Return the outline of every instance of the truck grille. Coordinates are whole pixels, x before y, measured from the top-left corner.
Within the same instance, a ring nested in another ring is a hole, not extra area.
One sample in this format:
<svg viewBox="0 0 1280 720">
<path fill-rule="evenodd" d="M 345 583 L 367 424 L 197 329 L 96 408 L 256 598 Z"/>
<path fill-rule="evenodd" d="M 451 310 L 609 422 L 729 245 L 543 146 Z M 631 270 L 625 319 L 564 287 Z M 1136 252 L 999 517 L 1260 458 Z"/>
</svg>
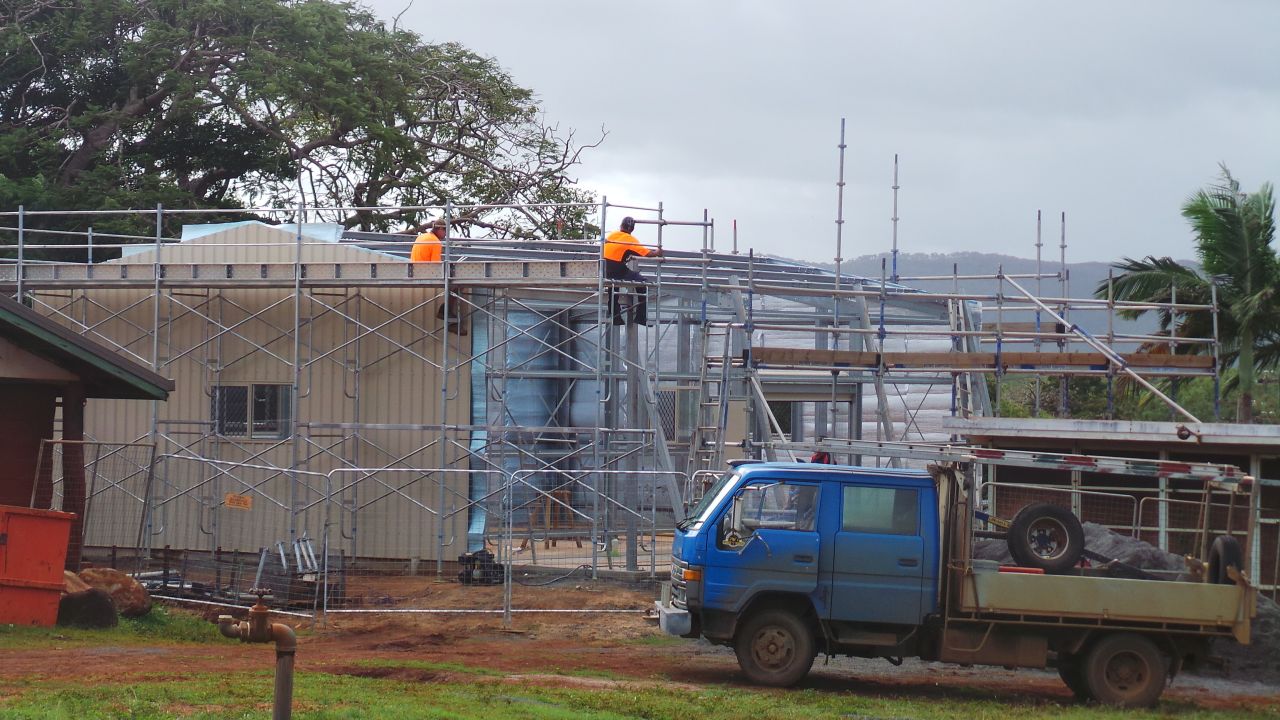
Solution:
<svg viewBox="0 0 1280 720">
<path fill-rule="evenodd" d="M 671 604 L 676 607 L 682 609 L 687 609 L 686 598 L 687 583 L 682 578 L 681 571 L 685 568 L 689 567 L 689 563 L 673 558 L 672 562 L 671 577 Z"/>
</svg>

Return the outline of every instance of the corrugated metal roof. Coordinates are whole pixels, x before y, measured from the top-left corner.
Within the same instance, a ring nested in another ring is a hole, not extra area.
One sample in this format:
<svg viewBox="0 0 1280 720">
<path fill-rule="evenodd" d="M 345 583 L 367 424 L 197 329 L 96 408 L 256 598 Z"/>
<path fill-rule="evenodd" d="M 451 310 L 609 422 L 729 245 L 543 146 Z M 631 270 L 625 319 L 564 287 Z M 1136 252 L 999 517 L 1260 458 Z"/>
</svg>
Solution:
<svg viewBox="0 0 1280 720">
<path fill-rule="evenodd" d="M 718 282 L 732 276 L 745 279 L 750 274 L 756 283 L 817 290 L 834 289 L 836 276 L 834 272 L 776 258 L 717 252 L 682 251 L 664 248 L 661 271 L 664 284 L 698 284 L 702 281 L 704 265 L 709 282 Z M 524 261 L 547 260 L 598 260 L 599 243 L 547 240 L 513 241 L 449 238 L 451 260 L 511 260 Z M 414 237 L 400 234 L 348 231 L 342 236 L 342 242 L 399 257 L 409 257 Z M 882 280 L 843 273 L 840 287 L 851 290 L 855 284 L 878 289 Z M 886 291 L 896 294 L 926 294 L 919 290 L 899 283 L 885 282 Z M 651 261 L 642 261 L 650 273 L 657 271 Z"/>
</svg>

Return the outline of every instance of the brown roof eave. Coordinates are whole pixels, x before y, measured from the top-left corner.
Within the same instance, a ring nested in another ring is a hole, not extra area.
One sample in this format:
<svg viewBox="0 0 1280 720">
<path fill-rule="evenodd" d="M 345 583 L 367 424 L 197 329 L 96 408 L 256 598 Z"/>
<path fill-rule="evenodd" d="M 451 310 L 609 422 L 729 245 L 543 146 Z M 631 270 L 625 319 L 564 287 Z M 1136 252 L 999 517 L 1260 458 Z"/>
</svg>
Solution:
<svg viewBox="0 0 1280 720">
<path fill-rule="evenodd" d="M 85 382 L 87 397 L 106 398 L 166 400 L 175 387 L 174 382 L 47 318 L 8 297 L 0 296 L 0 333 L 15 343 L 82 377 Z"/>
</svg>

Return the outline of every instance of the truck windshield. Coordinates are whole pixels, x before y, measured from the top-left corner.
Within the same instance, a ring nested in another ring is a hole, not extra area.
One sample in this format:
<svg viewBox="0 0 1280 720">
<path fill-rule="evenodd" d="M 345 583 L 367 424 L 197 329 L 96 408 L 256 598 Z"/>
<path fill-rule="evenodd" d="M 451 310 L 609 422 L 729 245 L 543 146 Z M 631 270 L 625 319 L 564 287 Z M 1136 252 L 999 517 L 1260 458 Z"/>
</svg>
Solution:
<svg viewBox="0 0 1280 720">
<path fill-rule="evenodd" d="M 723 496 L 728 494 L 730 490 L 736 483 L 740 473 L 735 471 L 724 474 L 706 491 L 697 505 L 693 507 L 688 516 L 677 524 L 678 529 L 683 530 L 697 527 L 705 521 L 714 507 L 718 506 Z"/>
</svg>

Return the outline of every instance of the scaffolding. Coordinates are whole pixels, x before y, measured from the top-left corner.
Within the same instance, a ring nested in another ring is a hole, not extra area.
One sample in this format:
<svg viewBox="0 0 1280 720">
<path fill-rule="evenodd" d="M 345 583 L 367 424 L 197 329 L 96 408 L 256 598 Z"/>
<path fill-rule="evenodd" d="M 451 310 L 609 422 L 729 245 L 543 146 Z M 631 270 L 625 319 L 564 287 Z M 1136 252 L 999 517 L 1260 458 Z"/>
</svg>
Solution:
<svg viewBox="0 0 1280 720">
<path fill-rule="evenodd" d="M 144 553 L 164 547 L 237 557 L 324 541 L 318 555 L 347 567 L 407 567 L 440 577 L 454 570 L 453 557 L 497 547 L 500 562 L 656 577 L 667 560 L 654 549 L 728 457 L 796 458 L 795 443 L 830 439 L 947 441 L 948 433 L 925 416 L 981 416 L 995 413 L 985 381 L 1006 374 L 1126 376 L 1160 394 L 1148 378 L 1217 377 L 1216 338 L 1177 338 L 1113 332 L 1097 339 L 1068 320 L 1072 312 L 1156 309 L 1174 313 L 1215 312 L 1214 306 L 1036 297 L 1021 283 L 1062 274 L 995 275 L 997 294 L 960 294 L 958 276 L 865 278 L 736 251 L 717 253 L 712 219 L 669 219 L 662 209 L 602 202 L 584 207 L 599 236 L 537 241 L 446 237 L 441 264 L 406 263 L 413 238 L 383 233 L 320 230 L 300 222 L 310 212 L 360 208 L 259 209 L 241 212 L 267 221 L 258 236 L 238 225 L 172 238 L 163 230 L 175 215 L 197 226 L 202 212 L 155 209 L 153 238 L 93 232 L 97 212 L 3 211 L 8 260 L 0 266 L 0 287 L 65 325 L 201 392 L 195 401 L 155 403 L 135 422 L 100 414 L 94 439 L 154 443 L 160 460 L 146 529 Z M 602 278 L 599 245 L 622 211 L 633 215 L 664 252 L 661 262 L 648 263 L 651 324 L 615 326 L 608 298 L 636 288 Z M 671 250 L 675 233 L 701 238 L 701 250 Z M 473 207 L 411 208 L 451 218 Z M 949 281 L 952 291 L 924 292 L 912 284 Z M 1210 357 L 1178 353 L 1190 344 L 1210 344 Z M 242 374 L 255 361 L 271 367 L 260 379 Z M 246 497 L 258 500 L 257 524 L 247 521 Z M 864 462 L 852 449 L 837 460 Z M 1168 352 L 1137 349 L 1159 341 Z"/>
</svg>

